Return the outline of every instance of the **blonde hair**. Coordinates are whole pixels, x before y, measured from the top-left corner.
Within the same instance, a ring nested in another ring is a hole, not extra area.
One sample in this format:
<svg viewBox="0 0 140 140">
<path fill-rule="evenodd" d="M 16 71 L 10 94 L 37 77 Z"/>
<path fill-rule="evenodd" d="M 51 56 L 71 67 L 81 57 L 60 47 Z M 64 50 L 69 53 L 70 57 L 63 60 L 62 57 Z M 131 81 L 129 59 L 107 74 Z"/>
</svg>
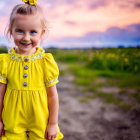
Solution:
<svg viewBox="0 0 140 140">
<path fill-rule="evenodd" d="M 12 34 L 12 27 L 16 16 L 15 16 L 16 14 L 27 15 L 34 15 L 38 13 L 40 14 L 41 23 L 44 30 L 47 31 L 48 31 L 47 26 L 47 22 L 43 14 L 43 12 L 40 6 L 36 5 L 23 4 L 19 4 L 15 6 L 12 11 L 10 15 L 9 22 L 9 23 L 5 30 L 5 33 L 4 33 L 8 41 L 10 41 Z M 41 38 L 41 44 L 43 40 Z"/>
</svg>

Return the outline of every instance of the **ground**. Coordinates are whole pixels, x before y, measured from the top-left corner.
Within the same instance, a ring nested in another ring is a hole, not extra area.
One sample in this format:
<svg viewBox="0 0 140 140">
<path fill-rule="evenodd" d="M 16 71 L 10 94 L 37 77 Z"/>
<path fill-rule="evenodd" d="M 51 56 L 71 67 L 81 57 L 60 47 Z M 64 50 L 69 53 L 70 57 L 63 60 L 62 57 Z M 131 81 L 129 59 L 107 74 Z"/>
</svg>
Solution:
<svg viewBox="0 0 140 140">
<path fill-rule="evenodd" d="M 65 70 L 65 74 L 60 75 L 59 80 L 60 81 L 57 85 L 58 92 L 59 96 L 59 104 L 60 102 L 59 111 L 59 126 L 61 131 L 64 135 L 64 139 L 62 140 L 140 140 L 140 109 L 135 107 L 136 108 L 133 108 L 129 111 L 125 111 L 118 107 L 117 105 L 113 104 L 108 104 L 104 102 L 101 98 L 95 98 L 86 102 L 81 102 L 79 99 L 89 94 L 90 96 L 90 92 L 83 91 L 81 87 L 74 82 L 74 76 L 67 65 L 59 64 L 59 68 L 63 70 Z M 119 89 L 120 88 L 114 87 L 105 87 L 100 89 L 98 89 L 102 91 L 107 90 L 108 92 L 112 92 L 113 91 L 117 93 Z M 98 82 L 102 80 L 104 81 L 104 79 L 100 79 L 96 81 Z M 127 98 L 126 101 L 128 100 Z"/>
</svg>

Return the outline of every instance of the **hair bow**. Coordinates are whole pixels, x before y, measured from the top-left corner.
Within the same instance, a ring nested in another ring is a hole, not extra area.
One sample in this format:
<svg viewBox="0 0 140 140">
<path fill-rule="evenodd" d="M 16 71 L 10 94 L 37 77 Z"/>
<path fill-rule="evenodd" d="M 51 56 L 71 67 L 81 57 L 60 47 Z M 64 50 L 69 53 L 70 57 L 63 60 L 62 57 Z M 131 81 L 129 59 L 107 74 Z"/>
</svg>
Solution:
<svg viewBox="0 0 140 140">
<path fill-rule="evenodd" d="M 38 0 L 22 0 L 22 1 L 31 5 L 37 5 L 36 1 Z"/>
</svg>

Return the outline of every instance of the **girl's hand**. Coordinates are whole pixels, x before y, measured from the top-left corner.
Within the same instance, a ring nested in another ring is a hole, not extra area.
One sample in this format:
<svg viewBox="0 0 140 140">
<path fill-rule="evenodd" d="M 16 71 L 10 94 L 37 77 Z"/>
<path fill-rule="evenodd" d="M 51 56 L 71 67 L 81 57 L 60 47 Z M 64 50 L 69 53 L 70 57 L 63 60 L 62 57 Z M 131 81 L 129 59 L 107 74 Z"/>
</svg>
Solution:
<svg viewBox="0 0 140 140">
<path fill-rule="evenodd" d="M 4 126 L 2 121 L 0 121 L 0 138 L 3 134 L 4 136 L 5 131 L 4 130 Z"/>
<path fill-rule="evenodd" d="M 45 136 L 46 139 L 49 140 L 54 140 L 55 137 L 57 137 L 58 130 L 57 129 L 57 125 L 55 124 L 49 124 L 48 122 L 48 125 L 46 129 Z"/>
</svg>

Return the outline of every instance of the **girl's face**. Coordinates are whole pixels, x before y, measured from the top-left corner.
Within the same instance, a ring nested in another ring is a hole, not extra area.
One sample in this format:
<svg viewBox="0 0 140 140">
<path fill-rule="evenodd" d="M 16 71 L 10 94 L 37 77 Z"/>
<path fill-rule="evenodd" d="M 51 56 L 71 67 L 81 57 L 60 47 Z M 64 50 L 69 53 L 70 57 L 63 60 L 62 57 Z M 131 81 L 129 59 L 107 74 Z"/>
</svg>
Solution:
<svg viewBox="0 0 140 140">
<path fill-rule="evenodd" d="M 11 32 L 11 34 L 14 40 L 14 42 L 18 48 L 18 53 L 23 54 L 28 54 L 26 55 L 33 54 L 35 49 L 35 48 L 39 42 L 42 36 L 45 32 L 45 30 L 43 30 L 40 17 L 39 18 L 39 14 L 33 15 L 26 15 L 16 14 L 15 20 L 14 20 Z"/>
</svg>

